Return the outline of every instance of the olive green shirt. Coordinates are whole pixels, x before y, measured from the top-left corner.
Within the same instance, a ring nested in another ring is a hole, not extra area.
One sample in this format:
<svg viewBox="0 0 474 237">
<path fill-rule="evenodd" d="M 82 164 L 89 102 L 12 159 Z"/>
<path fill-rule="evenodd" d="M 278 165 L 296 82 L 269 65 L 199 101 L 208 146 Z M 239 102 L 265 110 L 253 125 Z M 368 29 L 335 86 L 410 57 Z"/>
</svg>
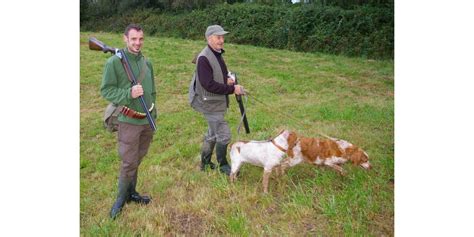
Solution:
<svg viewBox="0 0 474 237">
<path fill-rule="evenodd" d="M 139 112 L 145 113 L 138 97 L 134 99 L 131 96 L 131 89 L 132 85 L 128 78 L 124 68 L 119 57 L 115 55 L 107 60 L 104 71 L 101 86 L 101 95 L 107 100 L 117 105 L 122 105 Z M 156 102 L 156 92 L 154 80 L 154 76 L 152 64 L 147 60 L 146 60 L 147 70 L 145 70 L 145 74 L 141 82 L 144 92 L 143 97 L 149 110 L 154 102 L 155 105 L 151 113 L 153 118 L 156 119 L 157 115 Z M 129 53 L 127 49 L 123 50 L 127 54 L 132 72 L 137 80 L 144 64 L 145 57 L 140 53 L 136 55 Z M 148 120 L 146 118 L 138 119 L 127 117 L 121 113 L 118 117 L 118 121 L 138 125 L 148 124 Z"/>
</svg>

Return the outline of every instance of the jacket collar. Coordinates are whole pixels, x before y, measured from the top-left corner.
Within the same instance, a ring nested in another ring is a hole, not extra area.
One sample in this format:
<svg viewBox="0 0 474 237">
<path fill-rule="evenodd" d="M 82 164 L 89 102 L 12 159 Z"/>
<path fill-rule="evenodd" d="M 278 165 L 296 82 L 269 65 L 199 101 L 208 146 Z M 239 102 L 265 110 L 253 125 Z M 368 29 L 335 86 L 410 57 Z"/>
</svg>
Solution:
<svg viewBox="0 0 474 237">
<path fill-rule="evenodd" d="M 226 52 L 225 51 L 224 49 L 221 49 L 221 52 L 219 52 L 215 51 L 208 43 L 208 47 L 216 56 L 216 57 L 221 55 Z"/>
<path fill-rule="evenodd" d="M 134 54 L 130 52 L 129 51 L 127 47 L 125 49 L 124 47 L 124 52 L 126 53 L 128 58 L 130 59 L 134 59 L 132 60 L 136 61 L 140 60 L 143 56 L 143 55 L 141 51 L 137 54 Z"/>
</svg>

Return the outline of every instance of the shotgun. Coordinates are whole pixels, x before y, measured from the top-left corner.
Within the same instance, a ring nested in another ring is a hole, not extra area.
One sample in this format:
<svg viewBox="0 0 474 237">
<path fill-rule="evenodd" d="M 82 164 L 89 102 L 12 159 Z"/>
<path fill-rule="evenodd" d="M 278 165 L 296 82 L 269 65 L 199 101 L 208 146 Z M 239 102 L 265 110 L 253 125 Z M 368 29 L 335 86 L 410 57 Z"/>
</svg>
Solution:
<svg viewBox="0 0 474 237">
<path fill-rule="evenodd" d="M 247 119 L 245 110 L 242 99 L 241 95 L 235 95 L 236 97 L 237 103 L 238 101 L 240 111 L 242 116 L 243 116 L 243 121 L 245 130 L 248 135 L 250 132 L 250 131 Z M 238 85 L 237 77 L 238 76 L 234 73 L 229 72 L 230 77 L 233 77 L 235 81 L 235 85 Z"/>
<path fill-rule="evenodd" d="M 93 37 L 89 38 L 89 49 L 99 51 L 101 51 L 105 53 L 111 53 L 117 55 L 120 59 L 129 78 L 131 82 L 132 86 L 137 85 L 137 80 L 131 69 L 130 64 L 128 58 L 122 49 L 113 48 L 106 45 L 102 42 Z M 149 124 L 153 131 L 156 131 L 156 125 L 153 119 L 146 103 L 143 97 L 144 96 L 140 96 L 138 97 L 141 103 L 142 107 L 146 114 L 146 117 L 149 123 Z"/>
</svg>

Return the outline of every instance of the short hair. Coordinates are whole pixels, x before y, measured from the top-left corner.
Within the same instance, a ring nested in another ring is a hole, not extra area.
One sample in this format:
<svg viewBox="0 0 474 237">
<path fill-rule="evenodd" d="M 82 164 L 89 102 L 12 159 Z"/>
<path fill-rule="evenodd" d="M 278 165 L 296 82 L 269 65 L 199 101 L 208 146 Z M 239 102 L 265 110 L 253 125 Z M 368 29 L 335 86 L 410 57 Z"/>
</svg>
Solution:
<svg viewBox="0 0 474 237">
<path fill-rule="evenodd" d="M 143 31 L 142 27 L 140 25 L 132 23 L 133 24 L 129 24 L 126 28 L 124 32 L 124 35 L 127 36 L 128 36 L 129 31 L 133 29 L 135 29 L 137 31 Z"/>
</svg>

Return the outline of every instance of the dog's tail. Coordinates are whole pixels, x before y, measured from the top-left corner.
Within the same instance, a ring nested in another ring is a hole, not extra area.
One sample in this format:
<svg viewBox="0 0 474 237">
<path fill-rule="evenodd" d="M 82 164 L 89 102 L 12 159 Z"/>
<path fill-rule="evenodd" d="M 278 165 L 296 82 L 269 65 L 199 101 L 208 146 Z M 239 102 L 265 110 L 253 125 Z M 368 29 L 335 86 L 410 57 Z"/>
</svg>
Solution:
<svg viewBox="0 0 474 237">
<path fill-rule="evenodd" d="M 233 157 L 235 157 L 240 156 L 241 148 L 241 146 L 245 144 L 246 142 L 239 141 L 231 144 L 230 155 L 231 161 Z"/>
<path fill-rule="evenodd" d="M 229 146 L 231 147 L 230 152 L 231 156 L 233 152 L 237 154 L 235 154 L 233 155 L 240 154 L 240 149 L 243 144 L 246 144 L 243 142 L 239 141 L 234 143 L 233 143 Z"/>
</svg>

